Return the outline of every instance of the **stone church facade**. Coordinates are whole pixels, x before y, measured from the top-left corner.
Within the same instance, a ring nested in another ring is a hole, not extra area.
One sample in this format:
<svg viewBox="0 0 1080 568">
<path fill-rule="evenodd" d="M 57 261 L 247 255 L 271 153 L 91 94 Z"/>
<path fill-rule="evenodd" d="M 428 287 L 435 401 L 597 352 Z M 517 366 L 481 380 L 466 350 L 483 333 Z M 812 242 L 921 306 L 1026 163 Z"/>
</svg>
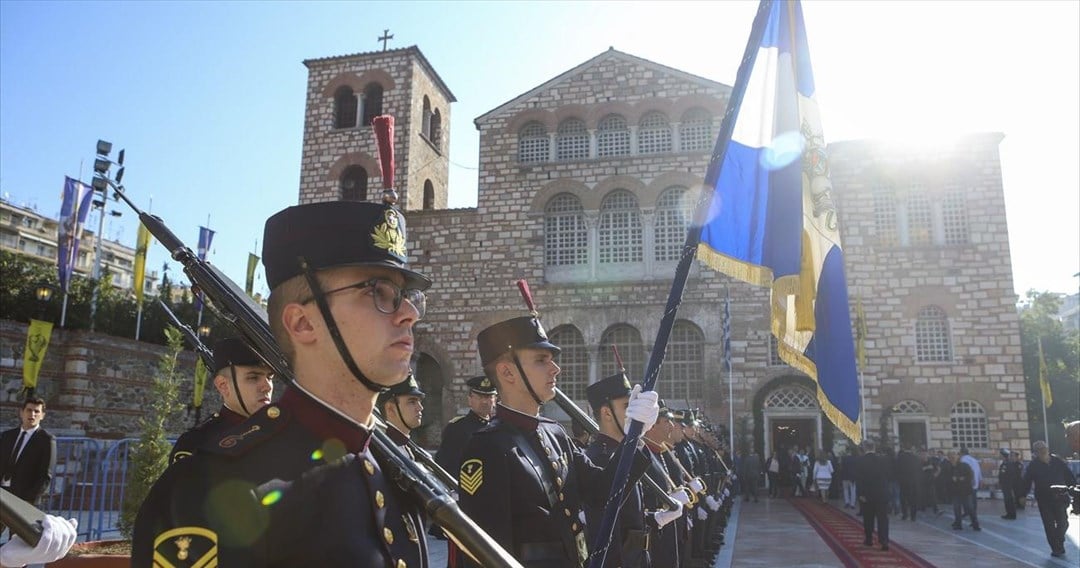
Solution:
<svg viewBox="0 0 1080 568">
<path fill-rule="evenodd" d="M 617 344 L 633 381 L 639 381 L 659 324 L 690 216 L 731 90 L 729 86 L 611 49 L 476 118 L 480 139 L 479 190 L 476 208 L 447 209 L 449 114 L 454 97 L 417 47 L 305 61 L 309 73 L 299 202 L 379 198 L 379 168 L 368 118 L 381 112 L 396 116 L 397 185 L 408 220 L 411 262 L 433 278 L 426 319 L 417 325 L 417 375 L 428 393 L 422 442 L 435 445 L 443 423 L 466 409 L 464 380 L 481 372 L 474 341 L 484 326 L 526 313 L 514 281 L 528 278 L 551 340 L 562 346 L 560 388 L 583 404 L 585 386 L 616 371 L 609 345 Z M 871 141 L 838 142 L 828 146 L 854 313 L 859 298 L 867 316 L 867 360 L 862 376 L 869 436 L 934 449 L 965 445 L 988 457 L 1000 447 L 1027 448 L 1029 435 L 998 148 L 1001 134 L 978 134 L 947 147 L 907 149 Z M 733 409 L 737 444 L 753 443 L 760 452 L 796 444 L 831 448 L 845 441 L 818 409 L 812 380 L 779 361 L 768 324 L 768 293 L 694 263 L 657 388 L 672 407 L 701 407 L 711 422 L 726 428 Z M 725 298 L 730 298 L 733 387 L 729 401 L 721 334 Z M 566 420 L 558 409 L 549 404 L 544 413 Z"/>
</svg>

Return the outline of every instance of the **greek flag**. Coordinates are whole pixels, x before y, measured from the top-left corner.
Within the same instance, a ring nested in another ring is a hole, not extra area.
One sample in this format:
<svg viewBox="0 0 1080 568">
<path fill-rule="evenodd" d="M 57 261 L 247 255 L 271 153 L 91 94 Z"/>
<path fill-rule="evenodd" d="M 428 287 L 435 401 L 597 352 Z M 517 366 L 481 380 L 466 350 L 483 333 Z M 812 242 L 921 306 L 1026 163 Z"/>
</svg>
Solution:
<svg viewBox="0 0 1080 568">
<path fill-rule="evenodd" d="M 860 394 L 855 362 L 855 351 L 836 209 L 831 194 L 829 168 L 815 95 L 815 87 L 800 4 L 796 1 L 772 2 L 769 17 L 715 185 L 715 192 L 699 245 L 699 258 L 717 270 L 747 282 L 771 288 L 771 330 L 778 339 L 778 352 L 785 361 L 818 381 L 818 399 L 828 418 L 850 438 L 861 442 Z"/>
</svg>

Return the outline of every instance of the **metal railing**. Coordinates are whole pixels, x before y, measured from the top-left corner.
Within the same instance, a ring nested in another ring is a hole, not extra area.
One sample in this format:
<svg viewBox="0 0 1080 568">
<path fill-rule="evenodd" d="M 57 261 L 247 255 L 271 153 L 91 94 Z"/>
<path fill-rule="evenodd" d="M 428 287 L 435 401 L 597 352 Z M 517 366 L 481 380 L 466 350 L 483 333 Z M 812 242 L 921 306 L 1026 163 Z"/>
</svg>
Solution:
<svg viewBox="0 0 1080 568">
<path fill-rule="evenodd" d="M 52 481 L 39 506 L 48 513 L 66 518 L 77 518 L 79 523 L 78 531 L 80 540 L 97 540 L 118 535 L 118 524 L 130 462 L 130 451 L 138 439 L 130 438 L 115 440 L 98 440 L 82 437 L 57 437 L 57 459 Z"/>
</svg>

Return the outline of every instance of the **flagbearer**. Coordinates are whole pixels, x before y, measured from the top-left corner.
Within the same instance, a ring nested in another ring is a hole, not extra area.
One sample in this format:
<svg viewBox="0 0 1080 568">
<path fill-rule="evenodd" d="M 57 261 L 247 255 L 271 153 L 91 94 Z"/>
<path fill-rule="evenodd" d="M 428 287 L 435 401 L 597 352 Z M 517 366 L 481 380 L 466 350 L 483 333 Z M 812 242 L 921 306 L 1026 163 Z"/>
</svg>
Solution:
<svg viewBox="0 0 1080 568">
<path fill-rule="evenodd" d="M 656 509 L 645 511 L 643 492 L 639 484 L 635 483 L 628 490 L 628 496 L 621 506 L 614 530 L 616 539 L 605 558 L 604 566 L 630 568 L 646 568 L 651 566 L 650 553 L 649 528 L 657 530 L 682 515 L 681 510 L 670 512 Z M 586 455 L 598 466 L 607 466 L 624 437 L 624 429 L 631 388 L 628 380 L 622 372 L 605 378 L 587 387 L 586 392 L 588 400 L 600 430 L 586 449 Z M 603 507 L 586 506 L 587 525 L 589 530 L 589 542 L 594 542 L 604 513 Z M 651 456 L 649 466 L 653 466 Z"/>
<path fill-rule="evenodd" d="M 535 312 L 529 316 L 510 319 L 485 328 L 478 336 L 478 349 L 486 377 L 496 386 L 500 399 L 495 420 L 472 435 L 465 447 L 460 470 L 460 505 L 464 512 L 527 568 L 571 568 L 584 566 L 588 558 L 585 530 L 579 515 L 585 503 L 602 508 L 610 490 L 618 460 L 618 451 L 607 468 L 601 469 L 585 456 L 556 421 L 538 415 L 542 404 L 552 399 L 560 367 L 554 362 L 561 349 L 550 342 Z M 655 421 L 658 413 L 656 392 L 641 392 L 639 386 L 631 392 L 625 414 L 627 423 L 633 419 L 643 423 L 647 431 Z M 644 453 L 636 458 L 629 483 L 636 483 L 649 461 Z"/>
<path fill-rule="evenodd" d="M 170 464 L 191 454 L 209 440 L 216 440 L 222 432 L 240 423 L 271 402 L 274 387 L 272 370 L 262 360 L 242 339 L 228 338 L 220 341 L 213 347 L 214 363 L 214 374 L 213 383 L 223 400 L 222 406 L 212 417 L 184 433 L 177 439 L 170 456 Z"/>
<path fill-rule="evenodd" d="M 386 431 L 391 440 L 400 446 L 407 448 L 413 430 L 420 427 L 422 422 L 423 410 L 422 402 L 426 395 L 420 388 L 414 376 L 410 374 L 406 380 L 391 387 L 379 395 L 377 402 L 377 407 L 388 426 Z"/>
</svg>

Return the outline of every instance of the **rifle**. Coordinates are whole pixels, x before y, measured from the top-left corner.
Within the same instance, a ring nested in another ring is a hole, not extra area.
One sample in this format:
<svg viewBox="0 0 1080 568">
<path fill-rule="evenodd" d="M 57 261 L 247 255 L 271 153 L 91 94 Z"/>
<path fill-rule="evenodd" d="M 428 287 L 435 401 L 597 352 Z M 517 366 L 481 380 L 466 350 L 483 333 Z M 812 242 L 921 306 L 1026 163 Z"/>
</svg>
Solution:
<svg viewBox="0 0 1080 568">
<path fill-rule="evenodd" d="M 31 547 L 37 546 L 42 534 L 45 514 L 35 506 L 10 492 L 5 488 L 0 488 L 0 526 L 6 526 L 11 529 L 11 533 L 19 537 Z"/>
<path fill-rule="evenodd" d="M 199 338 L 195 331 L 188 325 L 181 322 L 177 315 L 172 311 L 164 301 L 158 298 L 158 303 L 172 322 L 174 326 L 180 330 L 186 338 L 207 369 L 214 369 L 214 364 L 213 353 Z M 194 406 L 195 412 L 195 416 L 194 425 L 199 425 L 201 416 L 201 404 L 198 406 Z"/>
<path fill-rule="evenodd" d="M 114 191 L 115 196 L 121 199 L 132 209 L 154 237 L 169 251 L 172 258 L 182 264 L 187 275 L 212 303 L 212 308 L 230 324 L 275 373 L 276 377 L 291 384 L 294 378 L 286 358 L 273 338 L 265 310 L 257 304 L 238 286 L 214 266 L 201 259 L 174 234 L 159 217 L 143 212 L 126 196 L 123 186 L 106 178 L 102 178 Z M 386 477 L 412 498 L 461 550 L 484 566 L 506 566 L 512 568 L 522 568 L 520 564 L 470 518 L 462 512 L 448 490 L 425 469 L 399 449 L 384 432 L 376 428 L 371 431 L 370 450 L 383 463 Z"/>
</svg>

